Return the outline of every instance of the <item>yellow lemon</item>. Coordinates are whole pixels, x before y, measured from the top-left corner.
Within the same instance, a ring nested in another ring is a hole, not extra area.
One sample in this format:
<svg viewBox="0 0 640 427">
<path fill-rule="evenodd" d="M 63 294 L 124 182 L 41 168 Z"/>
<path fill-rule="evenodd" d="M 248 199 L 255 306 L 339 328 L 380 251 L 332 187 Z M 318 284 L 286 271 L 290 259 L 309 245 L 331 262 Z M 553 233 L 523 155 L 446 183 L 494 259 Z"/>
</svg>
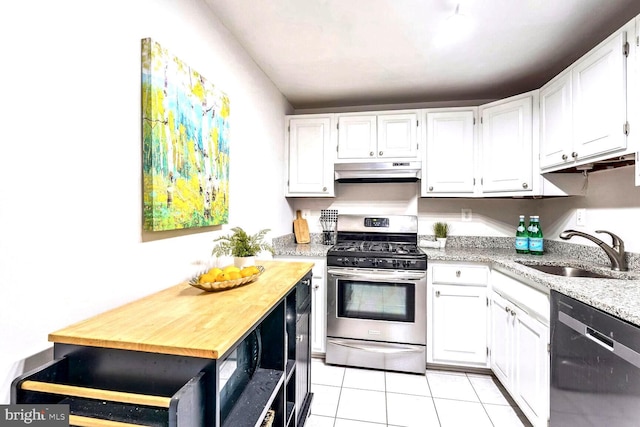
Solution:
<svg viewBox="0 0 640 427">
<path fill-rule="evenodd" d="M 204 273 L 206 274 L 201 275 L 198 280 L 199 283 L 208 283 L 215 282 L 216 280 L 216 275 L 212 275 L 208 273 Z"/>
<path fill-rule="evenodd" d="M 234 271 L 232 271 L 228 273 L 230 280 L 234 280 L 239 279 L 242 277 L 240 272 Z"/>
<path fill-rule="evenodd" d="M 217 282 L 221 282 L 225 281 L 230 280 L 230 278 L 229 273 L 223 272 L 216 277 L 215 281 Z"/>
<path fill-rule="evenodd" d="M 248 277 L 253 275 L 254 274 L 252 269 L 249 267 L 244 267 L 240 272 L 241 276 L 244 277 Z"/>
<path fill-rule="evenodd" d="M 214 277 L 214 278 L 217 277 L 218 274 L 222 273 L 222 269 L 215 267 L 210 269 L 209 269 L 207 273 L 208 274 Z"/>
<path fill-rule="evenodd" d="M 233 264 L 222 269 L 222 271 L 226 273 L 233 272 L 239 272 L 240 270 L 239 268 L 234 266 Z"/>
</svg>

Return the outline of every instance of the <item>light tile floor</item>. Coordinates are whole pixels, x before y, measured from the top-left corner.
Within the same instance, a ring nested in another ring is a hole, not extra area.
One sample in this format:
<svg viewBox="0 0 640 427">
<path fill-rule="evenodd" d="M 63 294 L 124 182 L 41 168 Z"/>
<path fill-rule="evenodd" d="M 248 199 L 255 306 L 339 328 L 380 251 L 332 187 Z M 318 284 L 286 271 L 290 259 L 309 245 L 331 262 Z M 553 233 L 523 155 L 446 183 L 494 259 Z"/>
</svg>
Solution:
<svg viewBox="0 0 640 427">
<path fill-rule="evenodd" d="M 305 426 L 310 427 L 455 427 L 531 427 L 524 417 L 495 378 L 490 375 L 433 370 L 429 369 L 425 375 L 408 374 L 328 365 L 321 359 L 313 358 L 312 363 L 312 391 L 314 395 L 311 408 L 311 414 Z"/>
</svg>

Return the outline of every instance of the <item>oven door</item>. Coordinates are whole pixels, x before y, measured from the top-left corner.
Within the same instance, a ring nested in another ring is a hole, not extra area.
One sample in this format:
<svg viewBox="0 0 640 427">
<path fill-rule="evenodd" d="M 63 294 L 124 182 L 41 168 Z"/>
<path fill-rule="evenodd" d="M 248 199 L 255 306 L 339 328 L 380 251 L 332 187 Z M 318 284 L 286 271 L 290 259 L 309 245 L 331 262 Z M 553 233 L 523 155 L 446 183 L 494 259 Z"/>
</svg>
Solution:
<svg viewBox="0 0 640 427">
<path fill-rule="evenodd" d="M 330 267 L 328 271 L 327 294 L 327 337 L 344 338 L 395 343 L 426 345 L 426 271 L 406 271 L 344 268 Z"/>
</svg>

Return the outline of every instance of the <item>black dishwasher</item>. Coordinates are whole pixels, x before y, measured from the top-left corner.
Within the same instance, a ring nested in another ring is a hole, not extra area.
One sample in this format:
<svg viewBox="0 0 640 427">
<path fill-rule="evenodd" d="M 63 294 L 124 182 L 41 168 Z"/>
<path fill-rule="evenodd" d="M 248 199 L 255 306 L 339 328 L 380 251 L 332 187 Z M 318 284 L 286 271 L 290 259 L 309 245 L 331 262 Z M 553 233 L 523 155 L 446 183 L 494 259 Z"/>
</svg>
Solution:
<svg viewBox="0 0 640 427">
<path fill-rule="evenodd" d="M 596 426 L 617 427 L 636 427 L 640 425 L 640 328 L 560 293 L 551 290 L 551 364 L 550 427 Z"/>
</svg>

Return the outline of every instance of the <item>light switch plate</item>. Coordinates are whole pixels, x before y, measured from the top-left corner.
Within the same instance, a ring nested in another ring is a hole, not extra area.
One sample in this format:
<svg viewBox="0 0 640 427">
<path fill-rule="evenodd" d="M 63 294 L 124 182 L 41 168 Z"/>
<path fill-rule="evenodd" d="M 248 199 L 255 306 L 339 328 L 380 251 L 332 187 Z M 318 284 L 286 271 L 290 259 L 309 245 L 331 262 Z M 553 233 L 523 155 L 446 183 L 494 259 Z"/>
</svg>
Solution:
<svg viewBox="0 0 640 427">
<path fill-rule="evenodd" d="M 469 222 L 472 221 L 472 210 L 470 209 L 463 209 L 465 208 L 461 209 L 461 221 L 465 222 Z"/>
<path fill-rule="evenodd" d="M 307 209 L 302 209 L 301 212 L 302 218 L 307 219 L 311 216 L 311 211 Z"/>
<path fill-rule="evenodd" d="M 586 214 L 586 209 L 582 208 L 580 208 L 576 210 L 576 224 L 577 226 L 581 226 L 583 227 L 587 225 Z"/>
</svg>

